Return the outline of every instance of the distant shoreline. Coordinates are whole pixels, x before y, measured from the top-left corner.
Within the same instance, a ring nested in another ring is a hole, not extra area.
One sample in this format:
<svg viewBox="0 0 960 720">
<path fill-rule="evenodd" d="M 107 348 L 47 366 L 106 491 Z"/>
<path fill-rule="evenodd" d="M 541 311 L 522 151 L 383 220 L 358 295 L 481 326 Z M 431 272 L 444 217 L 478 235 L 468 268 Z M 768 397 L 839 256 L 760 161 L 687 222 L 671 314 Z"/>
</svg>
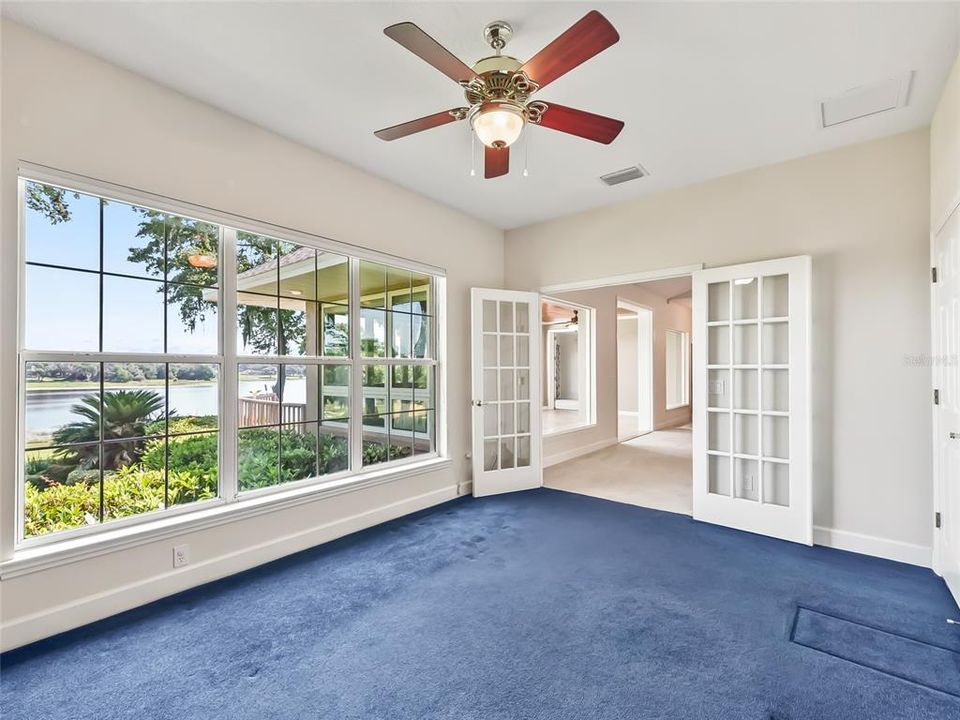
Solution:
<svg viewBox="0 0 960 720">
<path fill-rule="evenodd" d="M 26 388 L 29 393 L 82 390 L 99 390 L 100 384 L 96 381 L 84 381 L 62 380 L 39 381 L 34 380 L 26 382 Z M 133 380 L 125 382 L 109 381 L 104 382 L 104 389 L 113 389 L 159 387 L 165 387 L 166 379 L 146 379 L 144 380 Z M 171 386 L 217 386 L 217 380 L 171 380 Z M 276 382 L 278 377 L 240 373 L 239 380 L 248 381 Z M 296 379 L 288 378 L 288 381 Z"/>
</svg>

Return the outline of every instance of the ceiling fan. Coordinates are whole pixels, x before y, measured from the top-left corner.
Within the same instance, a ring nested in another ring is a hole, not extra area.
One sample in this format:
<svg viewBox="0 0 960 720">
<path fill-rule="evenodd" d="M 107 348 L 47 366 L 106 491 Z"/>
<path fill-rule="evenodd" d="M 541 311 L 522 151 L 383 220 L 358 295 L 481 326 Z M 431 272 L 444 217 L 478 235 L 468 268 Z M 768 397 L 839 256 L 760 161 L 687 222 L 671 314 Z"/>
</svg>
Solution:
<svg viewBox="0 0 960 720">
<path fill-rule="evenodd" d="M 517 140 L 526 124 L 538 125 L 606 144 L 611 143 L 623 128 L 624 122 L 550 102 L 530 99 L 533 94 L 574 68 L 619 41 L 619 34 L 600 12 L 591 11 L 525 63 L 501 53 L 514 31 L 507 22 L 500 20 L 488 24 L 484 31 L 485 39 L 495 51 L 495 55 L 483 58 L 470 68 L 412 22 L 403 22 L 385 28 L 384 33 L 455 81 L 463 88 L 468 106 L 455 108 L 376 131 L 375 136 L 390 141 L 452 122 L 467 119 L 477 137 L 484 145 L 485 179 L 506 175 L 509 170 L 509 146 Z"/>
</svg>

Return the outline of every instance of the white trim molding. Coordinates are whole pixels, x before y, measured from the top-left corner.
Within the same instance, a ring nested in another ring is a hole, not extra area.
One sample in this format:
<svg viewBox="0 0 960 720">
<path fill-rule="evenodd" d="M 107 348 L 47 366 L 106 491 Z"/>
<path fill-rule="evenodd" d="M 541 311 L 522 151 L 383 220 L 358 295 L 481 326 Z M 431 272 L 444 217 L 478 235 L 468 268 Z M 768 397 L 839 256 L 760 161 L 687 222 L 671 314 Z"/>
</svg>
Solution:
<svg viewBox="0 0 960 720">
<path fill-rule="evenodd" d="M 648 271 L 644 271 L 550 285 L 540 287 L 540 293 L 550 293 L 565 292 L 639 283 L 655 280 L 686 276 L 705 267 L 702 263 Z"/>
<path fill-rule="evenodd" d="M 232 504 L 217 503 L 209 508 L 175 515 L 160 515 L 154 520 L 82 536 L 65 538 L 57 542 L 19 550 L 12 559 L 0 563 L 0 581 L 186 534 L 346 493 L 358 491 L 370 487 L 452 467 L 452 461 L 446 458 L 432 458 L 404 466 L 379 469 L 321 484 L 311 483 L 288 488 Z"/>
<path fill-rule="evenodd" d="M 932 550 L 930 546 L 920 545 L 833 528 L 815 526 L 813 530 L 814 545 L 823 546 L 886 559 L 927 568 L 931 568 Z"/>
<path fill-rule="evenodd" d="M 615 445 L 619 442 L 617 438 L 610 438 L 550 455 L 544 457 L 544 468 L 546 468 L 581 456 L 590 454 Z"/>
<path fill-rule="evenodd" d="M 16 619 L 0 627 L 1 651 L 6 651 L 120 613 L 197 586 L 220 579 L 406 515 L 455 499 L 458 494 L 458 486 L 452 485 L 408 498 L 287 535 L 273 538 L 266 542 L 142 580 L 85 597 Z"/>
</svg>

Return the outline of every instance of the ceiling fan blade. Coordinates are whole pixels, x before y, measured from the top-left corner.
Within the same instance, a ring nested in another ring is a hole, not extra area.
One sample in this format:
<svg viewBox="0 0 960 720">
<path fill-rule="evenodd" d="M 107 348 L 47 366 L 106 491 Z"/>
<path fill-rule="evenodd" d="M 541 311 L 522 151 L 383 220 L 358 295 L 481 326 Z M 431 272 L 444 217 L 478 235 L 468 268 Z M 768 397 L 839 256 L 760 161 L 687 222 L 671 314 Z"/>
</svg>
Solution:
<svg viewBox="0 0 960 720">
<path fill-rule="evenodd" d="M 389 141 L 401 138 L 419 132 L 440 126 L 461 119 L 452 114 L 458 110 L 466 112 L 467 108 L 460 108 L 448 111 L 444 111 L 376 131 L 375 135 L 382 140 Z"/>
<path fill-rule="evenodd" d="M 590 12 L 544 48 L 522 66 L 521 70 L 542 88 L 584 62 L 617 42 L 620 38 L 615 28 L 602 14 L 595 10 Z"/>
<path fill-rule="evenodd" d="M 499 148 L 492 148 L 488 146 L 484 146 L 485 150 L 484 155 L 484 177 L 488 179 L 506 175 L 509 171 L 509 147 Z"/>
<path fill-rule="evenodd" d="M 415 24 L 407 22 L 397 24 L 384 28 L 384 34 L 391 38 L 452 79 L 457 82 L 469 81 L 476 77 L 472 69 L 456 57 Z"/>
<path fill-rule="evenodd" d="M 624 122 L 599 115 L 549 102 L 545 102 L 548 109 L 542 113 L 539 125 L 604 144 L 609 144 L 616 138 L 624 126 Z"/>
</svg>

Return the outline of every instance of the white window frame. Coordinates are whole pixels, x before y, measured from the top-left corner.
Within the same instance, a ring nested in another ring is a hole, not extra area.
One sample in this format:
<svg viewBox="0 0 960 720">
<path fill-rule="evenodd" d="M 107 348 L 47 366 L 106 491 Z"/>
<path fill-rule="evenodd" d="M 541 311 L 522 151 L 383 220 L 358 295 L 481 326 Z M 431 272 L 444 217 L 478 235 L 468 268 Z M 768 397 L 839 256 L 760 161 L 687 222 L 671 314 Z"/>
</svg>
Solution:
<svg viewBox="0 0 960 720">
<path fill-rule="evenodd" d="M 665 340 L 664 351 L 665 365 L 664 369 L 665 397 L 666 411 L 688 407 L 690 403 L 690 332 L 671 328 L 666 328 L 664 336 Z M 680 367 L 679 374 L 682 379 L 680 399 L 678 403 L 671 403 L 666 400 L 670 389 L 667 381 L 667 373 L 670 363 L 670 334 L 680 335 L 680 354 L 679 361 Z"/>
<path fill-rule="evenodd" d="M 62 547 L 64 556 L 76 556 L 81 548 L 101 543 L 115 545 L 169 533 L 172 522 L 185 531 L 259 513 L 272 504 L 279 507 L 434 470 L 449 465 L 446 396 L 446 271 L 442 268 L 234 214 L 28 162 L 20 162 L 18 180 L 18 355 L 16 483 L 15 523 L 2 523 L 15 531 L 3 539 L 5 545 L 14 549 L 14 559 L 3 561 L 4 571 L 22 555 L 29 566 L 43 566 L 42 555 Z M 25 510 L 25 369 L 27 361 L 68 361 L 97 362 L 190 363 L 219 364 L 219 494 L 216 498 L 29 538 L 23 537 Z M 219 225 L 219 354 L 209 355 L 24 351 L 25 314 L 26 234 L 24 211 L 24 189 L 28 182 L 51 185 L 113 201 L 135 205 Z M 238 397 L 238 365 L 251 364 L 350 365 L 350 470 L 238 493 L 237 481 Z M 239 355 L 236 342 L 236 233 L 242 230 L 348 257 L 350 270 L 349 301 L 350 353 L 346 356 L 303 356 Z M 362 465 L 363 434 L 362 413 L 355 419 L 352 409 L 363 408 L 362 365 L 417 365 L 434 366 L 434 450 L 428 453 L 366 467 Z M 359 269 L 362 259 L 431 276 L 431 358 L 365 358 L 360 356 L 360 320 Z"/>
</svg>

